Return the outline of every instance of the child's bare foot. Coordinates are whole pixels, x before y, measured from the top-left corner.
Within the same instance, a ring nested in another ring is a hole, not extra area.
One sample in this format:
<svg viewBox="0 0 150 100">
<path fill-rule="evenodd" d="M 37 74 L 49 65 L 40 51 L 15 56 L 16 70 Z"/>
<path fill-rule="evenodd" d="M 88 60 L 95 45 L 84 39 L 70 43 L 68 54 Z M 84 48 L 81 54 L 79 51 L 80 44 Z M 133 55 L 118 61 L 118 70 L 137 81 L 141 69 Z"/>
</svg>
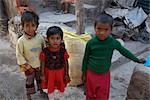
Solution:
<svg viewBox="0 0 150 100">
<path fill-rule="evenodd" d="M 27 100 L 32 100 L 31 97 L 31 95 L 29 93 L 27 96 Z"/>
</svg>

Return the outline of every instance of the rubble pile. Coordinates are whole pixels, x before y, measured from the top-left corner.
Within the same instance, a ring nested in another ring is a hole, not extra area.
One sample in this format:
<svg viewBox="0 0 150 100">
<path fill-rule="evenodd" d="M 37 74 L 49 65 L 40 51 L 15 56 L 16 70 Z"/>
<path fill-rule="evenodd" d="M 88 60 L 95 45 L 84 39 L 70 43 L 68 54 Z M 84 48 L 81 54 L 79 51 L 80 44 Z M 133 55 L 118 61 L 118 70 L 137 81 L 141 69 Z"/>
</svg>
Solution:
<svg viewBox="0 0 150 100">
<path fill-rule="evenodd" d="M 138 2 L 141 0 L 114 0 L 111 4 L 110 8 L 105 9 L 105 12 L 108 14 L 112 15 L 115 21 L 114 26 L 114 28 L 112 34 L 114 36 L 117 38 L 121 38 L 126 41 L 131 39 L 137 41 L 139 41 L 146 44 L 150 43 L 150 12 L 145 12 Z M 147 1 L 142 1 L 145 2 Z"/>
</svg>

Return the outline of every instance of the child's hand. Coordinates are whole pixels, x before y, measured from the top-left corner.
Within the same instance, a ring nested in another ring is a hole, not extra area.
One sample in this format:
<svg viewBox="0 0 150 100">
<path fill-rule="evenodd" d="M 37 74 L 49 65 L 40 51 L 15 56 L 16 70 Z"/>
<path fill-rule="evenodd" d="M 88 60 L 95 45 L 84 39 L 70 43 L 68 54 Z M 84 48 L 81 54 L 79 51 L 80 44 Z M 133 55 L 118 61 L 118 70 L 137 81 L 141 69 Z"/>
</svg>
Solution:
<svg viewBox="0 0 150 100">
<path fill-rule="evenodd" d="M 41 80 L 46 80 L 45 77 L 45 75 L 41 75 Z"/>
<path fill-rule="evenodd" d="M 28 64 L 26 64 L 26 69 L 25 74 L 28 75 L 32 74 L 35 70 L 36 69 L 32 68 L 32 66 Z"/>
<path fill-rule="evenodd" d="M 65 74 L 64 79 L 66 81 L 70 81 L 70 77 L 69 74 Z"/>
<path fill-rule="evenodd" d="M 142 58 L 143 59 L 138 59 L 140 60 L 136 63 L 140 63 L 143 64 L 147 61 L 146 60 Z"/>
<path fill-rule="evenodd" d="M 22 73 L 23 72 L 27 71 L 26 66 L 24 65 L 20 65 L 20 69 Z"/>
<path fill-rule="evenodd" d="M 30 69 L 31 68 L 33 68 L 28 64 L 23 64 L 19 66 L 21 67 L 20 68 L 22 72 L 24 72 Z"/>
<path fill-rule="evenodd" d="M 28 69 L 30 72 L 30 73 L 34 72 L 34 69 L 32 67 Z"/>
<path fill-rule="evenodd" d="M 31 65 L 27 64 L 26 63 L 26 68 L 30 73 L 34 72 L 34 70 Z"/>
</svg>

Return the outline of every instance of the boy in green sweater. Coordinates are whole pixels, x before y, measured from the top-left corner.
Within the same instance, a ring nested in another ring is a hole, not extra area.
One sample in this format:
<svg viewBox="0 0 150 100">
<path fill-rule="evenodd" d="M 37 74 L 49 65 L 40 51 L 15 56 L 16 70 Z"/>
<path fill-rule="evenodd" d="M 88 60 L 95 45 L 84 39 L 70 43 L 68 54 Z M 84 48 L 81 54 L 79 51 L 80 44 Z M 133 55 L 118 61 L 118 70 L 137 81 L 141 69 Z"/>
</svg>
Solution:
<svg viewBox="0 0 150 100">
<path fill-rule="evenodd" d="M 119 42 L 112 37 L 110 35 L 112 30 L 113 22 L 113 17 L 107 14 L 102 14 L 96 19 L 94 27 L 96 35 L 96 36 L 87 42 L 84 56 L 83 60 L 82 69 L 83 74 L 82 77 L 83 82 L 86 84 L 86 100 L 108 100 L 109 98 L 110 80 L 110 69 L 112 56 L 113 52 L 115 49 L 119 51 L 122 55 L 134 61 L 135 62 L 144 64 L 142 63 L 146 62 L 142 59 L 139 59 L 135 56 L 128 50 L 122 46 Z"/>
</svg>

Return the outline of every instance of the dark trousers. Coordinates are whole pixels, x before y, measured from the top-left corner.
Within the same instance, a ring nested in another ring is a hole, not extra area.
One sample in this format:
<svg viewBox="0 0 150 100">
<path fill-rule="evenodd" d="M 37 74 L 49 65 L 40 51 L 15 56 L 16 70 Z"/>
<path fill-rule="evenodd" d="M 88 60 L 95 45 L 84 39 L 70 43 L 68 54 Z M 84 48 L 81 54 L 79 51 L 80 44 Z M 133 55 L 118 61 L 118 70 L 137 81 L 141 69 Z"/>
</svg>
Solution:
<svg viewBox="0 0 150 100">
<path fill-rule="evenodd" d="M 34 94 L 36 92 L 34 80 L 36 81 L 37 86 L 37 90 L 41 90 L 40 84 L 41 84 L 40 74 L 40 70 L 37 68 L 36 70 L 35 68 L 33 72 L 28 71 L 28 69 L 25 73 L 26 79 L 26 88 L 27 94 Z"/>
</svg>

